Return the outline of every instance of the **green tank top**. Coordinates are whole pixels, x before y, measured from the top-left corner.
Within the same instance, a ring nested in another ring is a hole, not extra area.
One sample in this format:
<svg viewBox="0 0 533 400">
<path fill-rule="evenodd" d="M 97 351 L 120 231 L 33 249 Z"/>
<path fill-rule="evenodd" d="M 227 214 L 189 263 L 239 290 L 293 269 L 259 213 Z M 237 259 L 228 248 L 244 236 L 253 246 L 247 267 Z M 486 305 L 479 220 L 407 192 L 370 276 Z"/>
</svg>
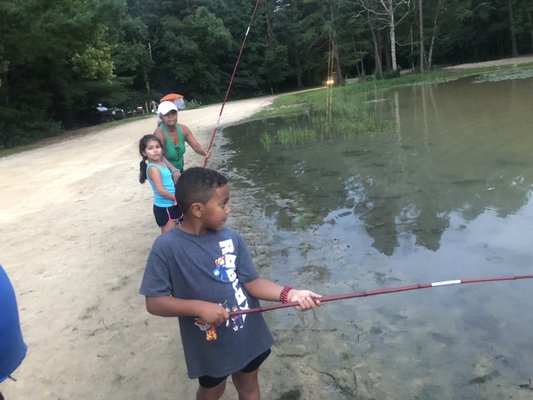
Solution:
<svg viewBox="0 0 533 400">
<path fill-rule="evenodd" d="M 162 123 L 161 127 L 165 134 L 166 140 L 166 146 L 164 150 L 165 156 L 168 161 L 176 168 L 182 172 L 184 164 L 185 142 L 184 137 L 182 132 L 178 124 L 176 124 L 176 128 L 178 135 L 179 141 L 179 145 L 175 146 L 171 139 L 167 129 L 164 123 Z"/>
</svg>

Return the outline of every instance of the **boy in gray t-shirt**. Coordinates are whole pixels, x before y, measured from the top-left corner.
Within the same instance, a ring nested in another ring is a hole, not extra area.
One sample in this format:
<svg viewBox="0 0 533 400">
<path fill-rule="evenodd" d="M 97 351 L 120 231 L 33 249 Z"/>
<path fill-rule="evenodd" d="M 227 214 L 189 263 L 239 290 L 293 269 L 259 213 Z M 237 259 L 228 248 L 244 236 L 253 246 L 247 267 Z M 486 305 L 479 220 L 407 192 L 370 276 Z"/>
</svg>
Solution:
<svg viewBox="0 0 533 400">
<path fill-rule="evenodd" d="M 311 291 L 294 289 L 290 286 L 283 287 L 269 280 L 259 277 L 244 241 L 237 232 L 224 226 L 231 211 L 229 204 L 230 193 L 227 180 L 224 176 L 213 170 L 197 167 L 186 170 L 181 176 L 176 186 L 176 197 L 184 214 L 184 219 L 179 227 L 158 237 L 154 243 L 148 259 L 140 291 L 146 298 L 147 310 L 154 315 L 179 318 L 180 331 L 189 377 L 199 379 L 197 398 L 213 400 L 221 398 L 225 388 L 226 379 L 230 374 L 241 399 L 259 399 L 258 368 L 269 355 L 273 339 L 261 314 L 246 314 L 230 318 L 229 312 L 259 307 L 258 299 L 287 302 L 298 302 L 297 309 L 304 311 L 319 306 L 321 296 Z"/>
</svg>

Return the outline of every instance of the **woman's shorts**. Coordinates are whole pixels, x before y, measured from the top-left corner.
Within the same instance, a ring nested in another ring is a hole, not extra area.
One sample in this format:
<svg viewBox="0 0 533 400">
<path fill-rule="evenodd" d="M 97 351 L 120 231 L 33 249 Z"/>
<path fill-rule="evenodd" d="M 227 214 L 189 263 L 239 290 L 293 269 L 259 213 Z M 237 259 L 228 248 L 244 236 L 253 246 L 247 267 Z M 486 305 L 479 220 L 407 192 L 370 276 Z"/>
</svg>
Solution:
<svg viewBox="0 0 533 400">
<path fill-rule="evenodd" d="M 156 222 L 159 227 L 163 227 L 171 220 L 177 220 L 182 217 L 182 213 L 180 208 L 176 205 L 168 207 L 161 207 L 154 205 L 153 207 L 153 211 L 155 218 Z"/>
<path fill-rule="evenodd" d="M 250 362 L 247 366 L 240 370 L 239 372 L 244 373 L 249 373 L 257 370 L 270 354 L 272 350 L 268 349 L 268 350 L 261 354 Z M 216 386 L 225 380 L 228 376 L 220 377 L 216 377 L 218 378 L 207 376 L 202 376 L 198 378 L 200 386 L 207 389 L 212 388 Z"/>
</svg>

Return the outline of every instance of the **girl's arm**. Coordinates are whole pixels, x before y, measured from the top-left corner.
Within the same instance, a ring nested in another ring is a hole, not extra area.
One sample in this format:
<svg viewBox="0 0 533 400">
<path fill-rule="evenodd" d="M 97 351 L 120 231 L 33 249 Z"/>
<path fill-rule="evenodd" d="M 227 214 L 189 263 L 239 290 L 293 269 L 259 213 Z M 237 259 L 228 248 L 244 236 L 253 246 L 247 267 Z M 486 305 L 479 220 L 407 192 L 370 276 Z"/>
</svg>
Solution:
<svg viewBox="0 0 533 400">
<path fill-rule="evenodd" d="M 288 287 L 283 287 L 269 280 L 262 278 L 258 278 L 245 283 L 245 287 L 249 294 L 258 299 L 272 301 L 280 301 L 285 300 L 281 298 L 283 291 L 286 297 L 286 302 L 298 302 L 298 306 L 296 308 L 303 311 L 320 305 L 320 295 L 308 290 L 301 290 Z"/>
<path fill-rule="evenodd" d="M 146 305 L 147 311 L 151 314 L 164 317 L 178 317 L 183 316 L 198 317 L 208 324 L 216 326 L 225 322 L 229 317 L 229 313 L 220 304 L 197 300 L 189 300 L 179 299 L 171 296 L 151 297 L 146 296 Z"/>
<path fill-rule="evenodd" d="M 159 195 L 171 200 L 176 201 L 174 194 L 169 192 L 164 188 L 162 180 L 161 173 L 157 167 L 150 166 L 148 169 L 147 174 L 150 179 L 153 183 Z"/>
<path fill-rule="evenodd" d="M 204 149 L 204 148 L 198 141 L 187 126 L 183 125 L 180 124 L 180 127 L 184 136 L 184 138 L 191 147 L 196 153 L 205 157 L 208 158 L 211 156 L 211 150 L 208 151 Z"/>
</svg>

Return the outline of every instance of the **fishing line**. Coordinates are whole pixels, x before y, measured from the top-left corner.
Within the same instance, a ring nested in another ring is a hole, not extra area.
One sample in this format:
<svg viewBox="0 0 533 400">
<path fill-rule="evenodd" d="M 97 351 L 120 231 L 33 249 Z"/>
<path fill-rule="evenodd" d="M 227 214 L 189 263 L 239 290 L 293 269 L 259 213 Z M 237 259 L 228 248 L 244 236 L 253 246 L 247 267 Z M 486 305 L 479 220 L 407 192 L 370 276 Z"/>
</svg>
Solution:
<svg viewBox="0 0 533 400">
<path fill-rule="evenodd" d="M 233 82 L 244 48 L 247 38 L 259 4 L 260 0 L 256 0 L 256 1 L 251 17 L 242 42 L 241 46 L 230 80 L 219 114 L 217 122 L 212 134 L 208 149 L 208 153 L 212 148 L 215 137 L 219 127 L 222 114 L 232 86 Z M 208 158 L 206 157 L 204 161 L 204 168 L 207 166 Z"/>
<path fill-rule="evenodd" d="M 359 297 L 364 297 L 408 291 L 444 286 L 463 284 L 467 284 L 491 282 L 529 279 L 533 279 L 533 275 L 517 275 L 513 276 L 493 277 L 474 279 L 462 279 L 443 281 L 428 283 L 421 283 L 404 286 L 349 293 L 322 297 L 318 300 L 322 303 Z M 230 312 L 230 317 L 236 317 L 242 315 L 260 313 L 273 310 L 297 306 L 299 302 L 289 302 L 270 305 L 249 309 L 238 310 Z"/>
</svg>

